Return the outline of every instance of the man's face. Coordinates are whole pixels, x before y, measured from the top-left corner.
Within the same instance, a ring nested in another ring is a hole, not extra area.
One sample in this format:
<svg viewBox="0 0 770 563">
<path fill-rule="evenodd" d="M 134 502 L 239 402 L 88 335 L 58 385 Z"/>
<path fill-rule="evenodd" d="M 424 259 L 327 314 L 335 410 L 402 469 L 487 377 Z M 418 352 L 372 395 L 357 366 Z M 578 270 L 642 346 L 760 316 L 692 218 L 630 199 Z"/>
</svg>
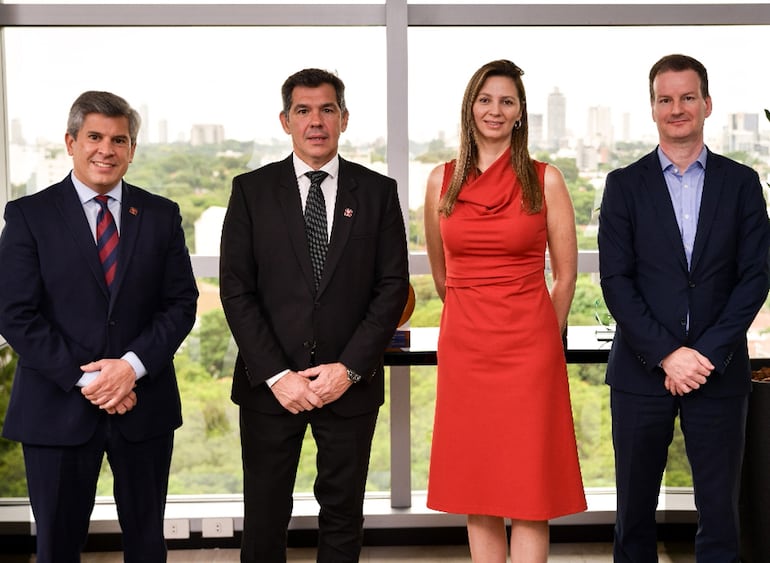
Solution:
<svg viewBox="0 0 770 563">
<path fill-rule="evenodd" d="M 282 112 L 280 116 L 281 123 L 286 133 L 292 135 L 293 149 L 297 156 L 313 168 L 320 168 L 336 155 L 340 134 L 346 130 L 348 119 L 347 111 L 343 113 L 338 105 L 334 87 L 330 84 L 323 84 L 318 87 L 295 87 L 292 93 L 292 103 L 287 116 Z"/>
<path fill-rule="evenodd" d="M 68 154 L 73 157 L 74 174 L 81 182 L 102 195 L 112 189 L 125 174 L 134 156 L 135 146 L 131 144 L 129 132 L 129 122 L 127 117 L 112 117 L 97 113 L 91 113 L 86 115 L 82 126 L 75 139 L 68 133 L 64 136 Z"/>
<path fill-rule="evenodd" d="M 699 76 L 693 69 L 683 71 L 668 71 L 657 75 L 653 82 L 654 98 L 652 102 L 652 117 L 657 126 L 661 144 L 680 144 L 698 141 L 702 142 L 705 119 L 711 114 L 712 104 L 710 97 L 704 98 L 701 92 L 701 85 Z"/>
</svg>

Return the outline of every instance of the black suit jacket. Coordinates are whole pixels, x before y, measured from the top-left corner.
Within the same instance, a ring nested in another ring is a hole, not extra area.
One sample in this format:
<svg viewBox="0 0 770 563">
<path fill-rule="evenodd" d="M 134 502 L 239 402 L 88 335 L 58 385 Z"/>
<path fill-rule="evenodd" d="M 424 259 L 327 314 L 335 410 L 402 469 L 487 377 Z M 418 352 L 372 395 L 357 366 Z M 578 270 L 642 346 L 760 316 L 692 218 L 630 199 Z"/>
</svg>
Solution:
<svg viewBox="0 0 770 563">
<path fill-rule="evenodd" d="M 123 182 L 118 267 L 112 290 L 108 293 L 92 232 L 69 174 L 63 181 L 40 192 L 8 203 L 5 212 L 6 223 L 0 242 L 0 332 L 20 356 L 3 430 L 5 438 L 38 445 L 74 445 L 84 443 L 92 436 L 102 412 L 83 397 L 76 383 L 82 375 L 79 366 L 101 358 L 118 358 L 128 351 L 135 352 L 149 372 L 137 382 L 137 406 L 125 415 L 114 416 L 113 422 L 128 440 L 138 441 L 170 431 L 181 424 L 181 405 L 172 361 L 175 351 L 193 326 L 198 294 L 184 238 L 178 206 L 173 202 Z"/>
<path fill-rule="evenodd" d="M 351 386 L 339 399 L 327 407 L 346 417 L 376 410 L 384 399 L 383 353 L 396 328 L 408 294 L 408 258 L 404 224 L 394 180 L 341 158 L 333 226 L 323 276 L 316 296 L 312 268 L 306 237 L 302 206 L 291 156 L 235 178 L 222 234 L 220 284 L 223 307 L 240 352 L 235 365 L 232 400 L 243 407 L 267 413 L 286 413 L 264 381 L 286 369 L 301 370 L 311 366 L 311 348 L 315 347 L 316 364 L 339 362 L 372 380 Z"/>
<path fill-rule="evenodd" d="M 608 175 L 600 211 L 599 246 L 601 284 L 607 306 L 617 322 L 617 330 L 610 353 L 606 380 L 612 387 L 622 391 L 651 395 L 668 394 L 663 385 L 664 373 L 658 365 L 663 358 L 682 345 L 694 348 L 710 359 L 716 368 L 701 390 L 707 396 L 726 396 L 750 392 L 750 369 L 746 333 L 768 293 L 768 248 L 770 244 L 770 225 L 758 176 L 753 169 L 708 151 L 702 199 L 691 263 L 689 271 L 677 222 L 657 153 L 653 151 L 635 163 Z"/>
</svg>

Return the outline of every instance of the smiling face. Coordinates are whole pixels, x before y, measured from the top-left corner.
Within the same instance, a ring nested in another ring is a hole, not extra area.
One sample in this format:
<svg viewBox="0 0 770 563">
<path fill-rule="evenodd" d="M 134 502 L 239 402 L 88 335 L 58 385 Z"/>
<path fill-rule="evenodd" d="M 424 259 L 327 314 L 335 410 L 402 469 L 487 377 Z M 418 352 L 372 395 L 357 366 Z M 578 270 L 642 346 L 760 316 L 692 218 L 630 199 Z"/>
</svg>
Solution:
<svg viewBox="0 0 770 563">
<path fill-rule="evenodd" d="M 66 133 L 65 140 L 68 154 L 73 157 L 73 166 L 75 177 L 97 193 L 104 194 L 113 189 L 125 174 L 133 158 L 136 146 L 131 144 L 129 133 L 129 122 L 127 117 L 112 117 L 97 113 L 88 113 L 85 118 L 76 138 Z"/>
<path fill-rule="evenodd" d="M 317 87 L 296 86 L 292 92 L 292 102 L 287 115 L 282 112 L 280 118 L 284 131 L 292 137 L 293 150 L 300 159 L 315 169 L 320 168 L 336 155 L 340 134 L 346 130 L 348 119 L 348 112 L 340 109 L 334 87 L 330 84 L 322 84 Z"/>
<path fill-rule="evenodd" d="M 515 122 L 521 118 L 522 112 L 518 91 L 513 80 L 506 76 L 489 76 L 481 87 L 473 105 L 473 117 L 476 131 L 480 138 L 491 140 L 504 140 L 509 143 Z"/>
<path fill-rule="evenodd" d="M 703 134 L 705 119 L 711 114 L 712 108 L 711 98 L 702 95 L 699 75 L 693 70 L 669 71 L 658 74 L 653 81 L 652 117 L 656 124 L 659 133 L 660 143 L 663 147 L 693 143 L 703 143 Z"/>
</svg>

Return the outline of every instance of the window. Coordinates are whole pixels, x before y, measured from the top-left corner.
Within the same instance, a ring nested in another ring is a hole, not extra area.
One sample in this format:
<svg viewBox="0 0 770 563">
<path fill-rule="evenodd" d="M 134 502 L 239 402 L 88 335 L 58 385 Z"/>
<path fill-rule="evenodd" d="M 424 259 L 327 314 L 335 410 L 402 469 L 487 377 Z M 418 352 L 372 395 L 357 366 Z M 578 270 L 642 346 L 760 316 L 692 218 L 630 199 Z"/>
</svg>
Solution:
<svg viewBox="0 0 770 563">
<path fill-rule="evenodd" d="M 351 123 L 342 138 L 342 154 L 398 178 L 404 209 L 408 209 L 413 282 L 421 303 L 412 326 L 435 326 L 440 310 L 423 252 L 421 205 L 428 171 L 453 155 L 462 93 L 469 77 L 481 64 L 496 58 L 510 58 L 525 70 L 532 155 L 559 165 L 567 178 L 576 209 L 581 251 L 581 276 L 569 323 L 595 326 L 597 314 L 608 323 L 596 281 L 595 216 L 605 173 L 652 149 L 657 139 L 648 109 L 647 72 L 656 58 L 671 52 L 693 53 L 709 68 L 714 110 L 706 125 L 708 146 L 754 166 L 765 179 L 770 174 L 770 126 L 761 113 L 769 105 L 763 61 L 770 24 L 768 3 L 750 2 L 735 6 L 689 0 L 676 9 L 659 0 L 647 6 L 609 2 L 587 4 L 547 1 L 521 5 L 513 1 L 481 6 L 449 0 L 336 1 L 354 6 L 340 11 L 316 0 L 269 7 L 244 1 L 227 13 L 219 5 L 193 0 L 198 9 L 152 1 L 147 5 L 86 0 L 97 7 L 55 2 L 55 8 L 40 9 L 36 1 L 0 4 L 5 79 L 0 72 L 0 126 L 8 156 L 0 154 L 0 203 L 59 181 L 71 167 L 62 146 L 69 104 L 85 89 L 107 89 L 122 95 L 142 113 L 144 122 L 136 158 L 126 178 L 180 202 L 202 294 L 200 322 L 179 355 L 186 423 L 177 436 L 171 492 L 223 493 L 240 491 L 238 428 L 226 378 L 234 352 L 223 325 L 215 278 L 219 225 L 233 175 L 287 155 L 290 141 L 279 125 L 280 85 L 289 73 L 311 65 L 337 71 L 346 84 Z M 585 482 L 588 487 L 612 487 L 608 412 L 602 365 L 573 365 L 570 374 Z M 414 491 L 425 487 L 432 415 L 433 367 L 412 368 L 411 478 Z M 382 491 L 390 488 L 389 403 L 381 411 L 372 459 L 369 490 Z M 753 333 L 759 355 L 769 318 L 764 310 Z M 207 442 L 206 456 L 187 471 L 201 436 Z M 301 480 L 297 490 L 309 490 L 310 484 Z M 108 493 L 108 475 L 99 491 Z M 680 475 L 665 483 L 681 485 Z M 313 465 L 308 450 L 302 463 Z"/>
</svg>

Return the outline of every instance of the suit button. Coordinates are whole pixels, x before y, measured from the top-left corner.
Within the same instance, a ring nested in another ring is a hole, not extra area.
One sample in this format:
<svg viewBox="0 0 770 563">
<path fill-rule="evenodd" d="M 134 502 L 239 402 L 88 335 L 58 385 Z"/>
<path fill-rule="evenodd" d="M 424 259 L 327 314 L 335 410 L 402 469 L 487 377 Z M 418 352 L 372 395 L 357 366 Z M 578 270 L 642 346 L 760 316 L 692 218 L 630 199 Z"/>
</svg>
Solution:
<svg viewBox="0 0 770 563">
<path fill-rule="evenodd" d="M 108 325 L 111 326 L 115 326 L 117 324 L 116 321 L 112 320 L 110 320 L 109 322 L 108 320 Z"/>
<path fill-rule="evenodd" d="M 689 281 L 688 286 L 691 288 L 695 288 L 696 286 L 696 284 L 693 280 Z"/>
</svg>

